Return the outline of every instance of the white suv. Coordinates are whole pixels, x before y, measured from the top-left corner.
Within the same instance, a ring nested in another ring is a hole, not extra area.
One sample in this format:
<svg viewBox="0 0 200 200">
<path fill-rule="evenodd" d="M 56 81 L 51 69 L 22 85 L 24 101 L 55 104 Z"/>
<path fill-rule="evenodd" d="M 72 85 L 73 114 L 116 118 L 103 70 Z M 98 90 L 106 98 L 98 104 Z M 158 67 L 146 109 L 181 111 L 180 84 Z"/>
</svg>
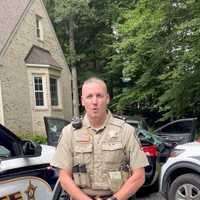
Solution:
<svg viewBox="0 0 200 200">
<path fill-rule="evenodd" d="M 169 200 L 187 200 L 189 199 L 200 200 L 200 142 L 196 141 L 196 142 L 187 143 L 182 145 L 178 145 L 172 150 L 171 154 L 166 163 L 162 166 L 161 170 L 160 183 L 160 190 L 165 196 Z"/>
</svg>

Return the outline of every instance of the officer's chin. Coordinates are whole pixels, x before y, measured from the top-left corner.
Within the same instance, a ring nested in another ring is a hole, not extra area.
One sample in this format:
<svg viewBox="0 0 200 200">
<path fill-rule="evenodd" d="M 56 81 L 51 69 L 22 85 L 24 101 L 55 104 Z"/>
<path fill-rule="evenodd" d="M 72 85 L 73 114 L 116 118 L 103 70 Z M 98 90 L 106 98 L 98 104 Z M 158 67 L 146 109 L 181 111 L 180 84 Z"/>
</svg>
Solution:
<svg viewBox="0 0 200 200">
<path fill-rule="evenodd" d="M 90 117 L 95 119 L 100 117 L 100 113 L 96 111 L 94 112 L 92 112 L 90 116 Z"/>
</svg>

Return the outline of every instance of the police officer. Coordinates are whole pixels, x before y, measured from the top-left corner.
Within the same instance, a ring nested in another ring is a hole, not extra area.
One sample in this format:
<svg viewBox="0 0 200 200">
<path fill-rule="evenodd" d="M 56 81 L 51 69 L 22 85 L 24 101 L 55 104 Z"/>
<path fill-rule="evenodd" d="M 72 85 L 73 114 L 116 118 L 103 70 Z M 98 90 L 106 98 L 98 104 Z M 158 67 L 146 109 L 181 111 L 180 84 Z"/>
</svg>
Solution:
<svg viewBox="0 0 200 200">
<path fill-rule="evenodd" d="M 136 136 L 134 128 L 120 119 L 114 118 L 107 108 L 107 105 L 110 101 L 105 82 L 99 78 L 93 77 L 84 82 L 82 89 L 82 93 L 81 100 L 82 104 L 85 108 L 86 113 L 82 121 L 82 127 L 74 126 L 71 124 L 65 127 L 62 131 L 62 136 L 51 164 L 59 169 L 59 177 L 62 188 L 70 195 L 72 199 L 79 200 L 103 199 L 114 200 L 125 200 L 134 195 L 139 188 L 144 184 L 145 178 L 145 174 L 144 167 L 148 165 L 148 162 L 145 153 L 141 150 L 140 145 Z"/>
</svg>

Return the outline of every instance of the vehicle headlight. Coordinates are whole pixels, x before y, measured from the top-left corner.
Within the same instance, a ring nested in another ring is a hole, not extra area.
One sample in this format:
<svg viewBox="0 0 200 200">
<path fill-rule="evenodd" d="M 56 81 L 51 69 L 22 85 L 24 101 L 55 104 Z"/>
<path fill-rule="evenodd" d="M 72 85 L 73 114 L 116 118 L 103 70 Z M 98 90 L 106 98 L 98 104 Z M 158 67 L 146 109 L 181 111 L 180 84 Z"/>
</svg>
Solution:
<svg viewBox="0 0 200 200">
<path fill-rule="evenodd" d="M 170 157 L 176 157 L 183 153 L 185 150 L 183 149 L 176 149 L 172 150 L 169 156 Z"/>
</svg>

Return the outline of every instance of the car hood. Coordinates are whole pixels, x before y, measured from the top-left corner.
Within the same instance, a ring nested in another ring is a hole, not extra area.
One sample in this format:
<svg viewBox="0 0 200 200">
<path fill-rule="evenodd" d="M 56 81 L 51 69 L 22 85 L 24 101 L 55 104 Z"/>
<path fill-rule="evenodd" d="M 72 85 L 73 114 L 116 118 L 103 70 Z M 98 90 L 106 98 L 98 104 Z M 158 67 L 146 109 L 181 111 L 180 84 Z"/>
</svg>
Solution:
<svg viewBox="0 0 200 200">
<path fill-rule="evenodd" d="M 176 163 L 178 161 L 186 161 L 186 160 L 188 161 L 192 159 L 196 159 L 200 160 L 199 151 L 200 153 L 200 143 L 198 142 L 189 142 L 191 143 L 186 143 L 181 145 L 177 145 L 174 149 L 173 151 L 172 149 L 172 155 L 174 151 L 175 155 L 176 154 L 178 155 L 174 157 L 170 157 L 167 162 L 174 162 L 176 159 Z"/>
<path fill-rule="evenodd" d="M 40 157 L 41 161 L 46 162 L 48 162 L 48 164 L 51 160 L 55 152 L 56 148 L 52 146 L 42 144 L 41 146 L 42 148 L 41 156 Z"/>
<path fill-rule="evenodd" d="M 195 151 L 199 150 L 200 153 L 200 142 L 195 141 L 193 142 L 187 143 L 179 145 L 176 146 L 175 149 L 184 149 L 192 151 L 197 150 Z"/>
<path fill-rule="evenodd" d="M 4 171 L 5 170 L 10 170 L 25 167 L 27 167 L 39 165 L 44 165 L 49 164 L 54 154 L 56 148 L 51 146 L 45 145 L 41 145 L 42 149 L 41 155 L 40 156 L 26 157 L 19 157 L 2 160 L 1 159 L 0 168 L 0 172 Z"/>
</svg>

